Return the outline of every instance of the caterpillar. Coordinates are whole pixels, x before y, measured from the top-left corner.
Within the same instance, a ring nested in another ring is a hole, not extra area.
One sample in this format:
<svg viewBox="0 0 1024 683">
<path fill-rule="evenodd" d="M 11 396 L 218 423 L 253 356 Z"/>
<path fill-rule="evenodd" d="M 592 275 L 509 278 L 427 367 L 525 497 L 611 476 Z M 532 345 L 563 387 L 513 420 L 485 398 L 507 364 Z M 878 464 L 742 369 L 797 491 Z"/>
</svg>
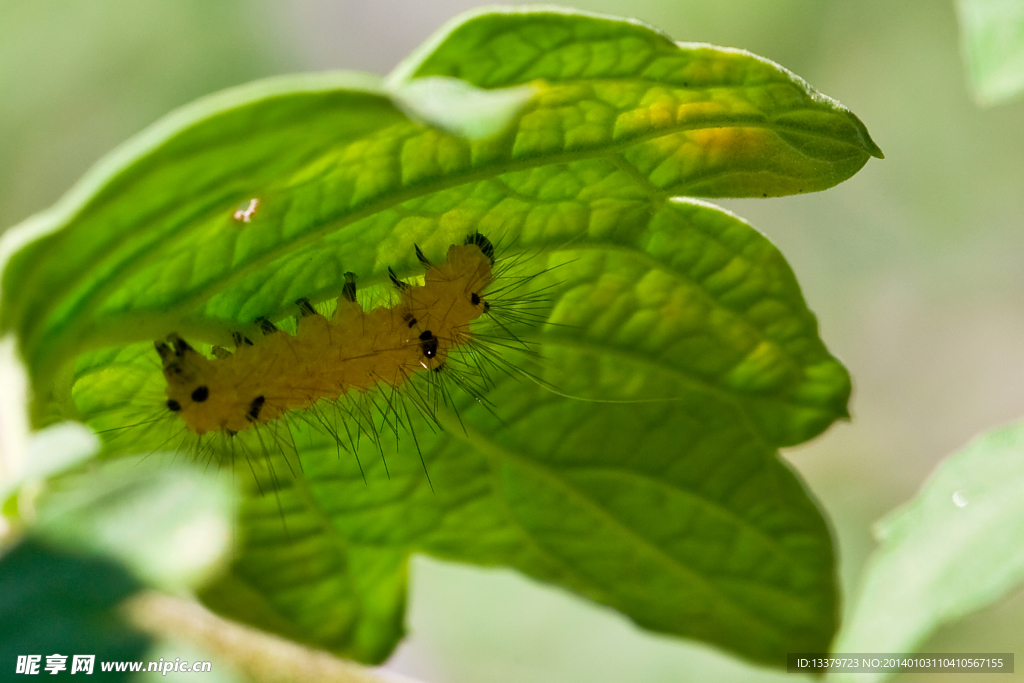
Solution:
<svg viewBox="0 0 1024 683">
<path fill-rule="evenodd" d="M 364 310 L 356 299 L 356 276 L 348 272 L 342 294 L 330 319 L 317 311 L 306 298 L 297 300 L 299 312 L 294 336 L 263 317 L 256 321 L 264 335 L 257 343 L 235 332 L 236 351 L 214 346 L 211 359 L 175 333 L 155 343 L 166 384 L 164 410 L 180 420 L 185 432 L 201 439 L 207 435 L 233 437 L 243 432 L 274 426 L 296 411 L 308 411 L 322 401 L 334 402 L 353 401 L 374 390 L 397 391 L 418 375 L 451 375 L 457 384 L 478 397 L 483 388 L 465 369 L 455 370 L 448 367 L 453 352 L 473 353 L 480 343 L 469 326 L 484 314 L 504 312 L 518 319 L 529 312 L 512 313 L 505 298 L 495 310 L 489 300 L 496 274 L 494 248 L 489 239 L 475 232 L 461 245 L 450 246 L 444 263 L 432 264 L 416 246 L 416 257 L 426 270 L 421 286 L 403 282 L 389 269 L 390 280 L 399 292 L 396 304 Z M 429 401 L 415 400 L 415 404 L 430 417 Z M 486 378 L 481 362 L 475 379 Z M 323 426 L 339 440 L 338 430 Z"/>
</svg>

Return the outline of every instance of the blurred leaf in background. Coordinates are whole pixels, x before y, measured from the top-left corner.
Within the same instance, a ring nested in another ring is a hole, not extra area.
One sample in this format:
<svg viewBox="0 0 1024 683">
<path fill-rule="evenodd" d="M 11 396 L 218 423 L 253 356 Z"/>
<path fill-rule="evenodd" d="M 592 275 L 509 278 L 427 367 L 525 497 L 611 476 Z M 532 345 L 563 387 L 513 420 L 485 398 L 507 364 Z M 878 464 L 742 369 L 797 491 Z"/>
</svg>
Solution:
<svg viewBox="0 0 1024 683">
<path fill-rule="evenodd" d="M 116 558 L 148 586 L 177 591 L 197 587 L 218 571 L 229 550 L 233 520 L 233 492 L 227 472 L 217 476 L 193 465 L 161 463 L 158 457 L 144 459 L 126 458 L 111 462 L 97 463 L 83 471 L 69 473 L 50 482 L 36 501 L 32 534 L 59 546 Z"/>
<path fill-rule="evenodd" d="M 27 444 L 21 480 L 4 483 L 4 515 L 0 546 L 0 655 L 1 675 L 12 672 L 17 655 L 50 654 L 93 654 L 100 661 L 141 660 L 149 649 L 149 639 L 137 634 L 120 608 L 124 600 L 146 586 L 182 593 L 203 583 L 219 569 L 227 555 L 233 518 L 233 490 L 226 476 L 215 477 L 188 463 L 168 464 L 157 459 L 126 458 L 111 462 L 94 462 L 63 472 L 97 450 L 98 439 L 78 423 L 62 423 L 34 433 Z M 230 672 L 218 663 L 217 681 Z"/>
<path fill-rule="evenodd" d="M 941 627 L 987 607 L 1019 587 L 1024 575 L 1024 510 L 1020 493 L 1024 484 L 1024 427 L 1018 423 L 983 434 L 958 453 L 945 459 L 914 498 L 878 522 L 874 528 L 879 545 L 864 569 L 858 602 L 845 621 L 834 648 L 841 652 L 914 652 Z M 1024 3 L 1020 0 L 957 0 L 962 46 L 976 102 L 985 107 L 1016 99 L 1024 89 Z M 834 674 L 829 680 L 882 681 L 892 674 Z"/>
<path fill-rule="evenodd" d="M 7 444 L 0 452 L 0 501 L 4 501 L 22 485 L 38 485 L 41 481 L 54 476 L 99 452 L 100 442 L 93 432 L 79 423 L 63 422 L 38 431 L 31 435 L 26 444 Z M 10 387 L 4 386 L 0 391 L 3 395 L 0 401 L 11 401 L 9 394 Z M 0 412 L 5 419 L 8 412 Z M 12 400 L 20 400 L 19 396 Z"/>
<path fill-rule="evenodd" d="M 96 655 L 93 674 L 103 679 L 126 678 L 126 674 L 100 674 L 99 661 L 141 660 L 150 644 L 149 638 L 128 626 L 115 609 L 127 598 L 141 589 L 141 584 L 117 563 L 92 555 L 82 555 L 33 540 L 23 540 L 0 556 L 0 674 L 4 680 L 20 679 L 14 674 L 19 656 L 41 655 L 38 674 L 46 675 L 47 656 L 55 654 L 67 655 L 65 675 L 70 675 L 73 655 Z"/>
<path fill-rule="evenodd" d="M 1024 577 L 1024 447 L 1024 424 L 1015 424 L 987 433 L 944 461 L 915 498 L 880 521 L 875 529 L 880 545 L 865 568 L 860 597 L 844 625 L 834 649 L 839 652 L 914 652 L 940 626 L 986 606 L 1015 589 Z M 862 673 L 833 676 L 836 680 L 863 681 L 886 680 L 891 675 Z"/>
<path fill-rule="evenodd" d="M 957 0 L 957 8 L 960 22 L 962 49 L 975 99 L 983 106 L 991 106 L 1011 101 L 1019 97 L 1024 88 L 1024 0 Z"/>
</svg>

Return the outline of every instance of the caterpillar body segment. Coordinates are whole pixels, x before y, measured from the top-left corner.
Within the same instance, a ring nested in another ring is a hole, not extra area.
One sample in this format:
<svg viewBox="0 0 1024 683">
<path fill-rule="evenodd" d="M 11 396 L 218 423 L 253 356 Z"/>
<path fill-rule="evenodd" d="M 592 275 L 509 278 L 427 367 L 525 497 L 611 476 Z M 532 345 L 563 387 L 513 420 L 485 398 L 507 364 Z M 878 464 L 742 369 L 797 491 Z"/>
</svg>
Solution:
<svg viewBox="0 0 1024 683">
<path fill-rule="evenodd" d="M 450 247 L 445 263 L 428 265 L 422 285 L 411 285 L 391 276 L 398 289 L 398 304 L 365 311 L 355 300 L 355 277 L 347 272 L 344 292 L 330 320 L 317 312 L 306 300 L 300 299 L 296 335 L 285 333 L 264 317 L 257 321 L 264 335 L 254 342 L 238 334 L 234 353 L 218 347 L 211 359 L 193 349 L 184 339 L 174 334 L 156 344 L 166 382 L 166 409 L 179 416 L 189 431 L 200 436 L 210 433 L 233 434 L 277 420 L 290 411 L 308 409 L 321 400 L 339 400 L 380 387 L 398 389 L 417 373 L 441 370 L 451 352 L 472 343 L 471 323 L 489 310 L 485 291 L 493 280 L 493 245 L 478 233 L 461 245 Z M 419 262 L 428 263 L 417 248 Z"/>
</svg>

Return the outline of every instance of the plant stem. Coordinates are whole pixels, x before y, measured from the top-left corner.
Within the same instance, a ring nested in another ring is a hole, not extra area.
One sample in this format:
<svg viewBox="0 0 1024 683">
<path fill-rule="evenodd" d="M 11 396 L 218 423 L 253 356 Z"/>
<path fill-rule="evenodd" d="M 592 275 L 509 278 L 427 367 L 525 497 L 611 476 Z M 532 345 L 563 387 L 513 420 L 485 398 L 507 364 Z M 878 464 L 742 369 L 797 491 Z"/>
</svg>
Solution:
<svg viewBox="0 0 1024 683">
<path fill-rule="evenodd" d="M 156 638 L 189 643 L 230 665 L 238 672 L 259 683 L 419 683 L 411 679 L 342 659 L 327 652 L 302 645 L 223 618 L 211 612 L 197 602 L 153 591 L 145 591 L 127 600 L 122 608 L 129 622 L 142 631 Z"/>
</svg>

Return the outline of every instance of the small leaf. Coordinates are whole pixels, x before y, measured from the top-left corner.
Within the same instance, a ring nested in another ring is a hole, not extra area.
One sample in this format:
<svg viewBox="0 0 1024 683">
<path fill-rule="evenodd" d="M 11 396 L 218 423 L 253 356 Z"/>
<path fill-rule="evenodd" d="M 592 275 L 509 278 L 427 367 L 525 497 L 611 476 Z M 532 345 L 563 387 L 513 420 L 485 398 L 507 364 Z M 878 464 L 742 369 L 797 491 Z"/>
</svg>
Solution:
<svg viewBox="0 0 1024 683">
<path fill-rule="evenodd" d="M 879 522 L 875 530 L 881 545 L 871 557 L 864 573 L 860 598 L 834 648 L 840 652 L 913 652 L 937 627 L 985 607 L 1017 587 L 1024 578 L 1024 446 L 1024 423 L 1017 423 L 982 435 L 958 453 L 946 458 L 915 498 Z M 850 681 L 884 680 L 888 675 L 855 674 Z"/>
<path fill-rule="evenodd" d="M 981 106 L 992 106 L 1016 99 L 1024 89 L 1024 0 L 958 0 L 957 4 L 961 33 L 962 49 L 975 99 Z"/>
<path fill-rule="evenodd" d="M 53 549 L 36 541 L 23 541 L 0 557 L 0 664 L 8 677 L 15 673 L 18 656 L 39 655 L 38 674 L 46 675 L 47 655 L 66 655 L 64 676 L 71 672 L 73 655 L 96 655 L 92 673 L 100 674 L 100 661 L 141 660 L 149 644 L 148 638 L 130 628 L 115 611 L 118 604 L 141 588 L 136 581 L 121 567 L 105 559 L 80 556 Z M 100 675 L 106 680 L 116 675 Z"/>
<path fill-rule="evenodd" d="M 12 491 L 25 482 L 42 480 L 55 475 L 98 453 L 101 446 L 99 439 L 89 429 L 78 423 L 64 422 L 43 429 L 31 436 L 24 453 L 9 452 L 5 451 L 2 456 L 7 462 L 7 469 L 14 475 L 0 482 L 0 500 L 5 499 Z"/>
<path fill-rule="evenodd" d="M 477 88 L 463 81 L 453 78 L 436 76 L 416 79 L 393 87 L 392 95 L 397 105 L 414 120 L 418 120 L 467 140 L 479 140 L 499 134 L 510 126 L 537 92 L 537 88 L 526 85 L 493 90 Z"/>
<path fill-rule="evenodd" d="M 116 558 L 147 584 L 173 591 L 200 585 L 217 571 L 224 558 L 231 535 L 232 495 L 223 478 L 204 477 L 202 471 L 192 467 L 141 463 L 135 459 L 121 459 L 91 471 L 73 473 L 50 482 L 43 495 L 36 501 L 37 515 L 31 531 L 38 537 L 62 547 Z"/>
</svg>

